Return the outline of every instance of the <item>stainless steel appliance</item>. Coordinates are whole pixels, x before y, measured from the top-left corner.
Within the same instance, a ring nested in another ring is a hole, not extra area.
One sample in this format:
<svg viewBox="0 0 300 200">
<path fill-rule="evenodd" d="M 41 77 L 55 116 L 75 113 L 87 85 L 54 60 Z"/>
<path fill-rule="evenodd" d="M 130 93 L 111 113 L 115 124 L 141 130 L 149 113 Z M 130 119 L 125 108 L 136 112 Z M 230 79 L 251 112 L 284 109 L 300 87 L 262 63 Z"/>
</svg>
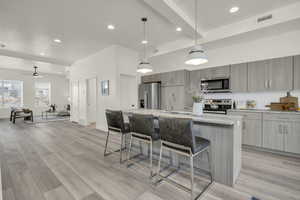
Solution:
<svg viewBox="0 0 300 200">
<path fill-rule="evenodd" d="M 230 92 L 230 79 L 228 78 L 223 78 L 221 79 L 215 79 L 205 80 L 201 80 L 201 85 L 205 85 L 206 89 L 207 87 L 207 92 L 214 93 Z"/>
<path fill-rule="evenodd" d="M 232 100 L 230 99 L 212 99 L 208 100 L 205 100 L 204 107 L 203 111 L 205 112 L 203 113 L 223 114 L 227 114 L 227 110 L 232 109 Z"/>
<path fill-rule="evenodd" d="M 140 108 L 153 109 L 161 109 L 161 84 L 159 83 L 147 83 L 145 84 L 140 84 L 139 87 L 139 106 Z"/>
</svg>

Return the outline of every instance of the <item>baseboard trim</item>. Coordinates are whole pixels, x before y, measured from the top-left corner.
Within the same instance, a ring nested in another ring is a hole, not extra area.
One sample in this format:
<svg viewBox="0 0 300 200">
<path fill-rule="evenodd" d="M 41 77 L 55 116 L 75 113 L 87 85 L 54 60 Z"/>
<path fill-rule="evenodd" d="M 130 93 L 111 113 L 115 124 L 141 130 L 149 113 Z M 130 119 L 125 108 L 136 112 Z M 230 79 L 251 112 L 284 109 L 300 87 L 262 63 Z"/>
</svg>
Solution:
<svg viewBox="0 0 300 200">
<path fill-rule="evenodd" d="M 296 158 L 300 158 L 300 154 L 286 152 L 275 150 L 265 148 L 261 147 L 252 146 L 248 145 L 242 145 L 242 148 L 245 149 L 254 150 L 264 152 L 275 154 L 283 156 L 293 157 Z"/>
</svg>

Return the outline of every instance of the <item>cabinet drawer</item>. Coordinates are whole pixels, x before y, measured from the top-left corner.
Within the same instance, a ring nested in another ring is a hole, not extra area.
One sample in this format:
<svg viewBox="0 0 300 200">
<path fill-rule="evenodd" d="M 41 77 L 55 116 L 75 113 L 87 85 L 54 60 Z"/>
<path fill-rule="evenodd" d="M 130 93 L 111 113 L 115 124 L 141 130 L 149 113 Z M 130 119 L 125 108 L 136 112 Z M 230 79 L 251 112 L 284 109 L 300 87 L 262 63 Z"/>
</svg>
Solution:
<svg viewBox="0 0 300 200">
<path fill-rule="evenodd" d="M 264 113 L 263 117 L 265 121 L 266 120 L 270 120 L 285 121 L 289 121 L 297 119 L 297 118 L 300 119 L 300 114 L 298 117 L 297 114 L 284 113 L 284 112 L 282 113 Z"/>
<path fill-rule="evenodd" d="M 238 111 L 229 111 L 228 114 L 233 115 L 242 116 L 247 119 L 262 119 L 262 113 L 258 112 L 254 112 Z"/>
</svg>

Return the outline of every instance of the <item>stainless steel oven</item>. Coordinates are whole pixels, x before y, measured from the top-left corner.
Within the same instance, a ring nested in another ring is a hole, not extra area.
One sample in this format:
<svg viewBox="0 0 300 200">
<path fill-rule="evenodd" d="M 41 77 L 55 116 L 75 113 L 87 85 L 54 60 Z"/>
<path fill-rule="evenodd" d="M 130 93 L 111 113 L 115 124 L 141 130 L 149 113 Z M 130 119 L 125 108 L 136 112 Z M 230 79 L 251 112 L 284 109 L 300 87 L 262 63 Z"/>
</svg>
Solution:
<svg viewBox="0 0 300 200">
<path fill-rule="evenodd" d="M 225 78 L 221 79 L 217 79 L 205 80 L 201 80 L 201 85 L 205 85 L 205 88 L 206 86 L 208 92 L 216 93 L 219 92 L 230 92 L 230 79 L 228 78 Z"/>
</svg>

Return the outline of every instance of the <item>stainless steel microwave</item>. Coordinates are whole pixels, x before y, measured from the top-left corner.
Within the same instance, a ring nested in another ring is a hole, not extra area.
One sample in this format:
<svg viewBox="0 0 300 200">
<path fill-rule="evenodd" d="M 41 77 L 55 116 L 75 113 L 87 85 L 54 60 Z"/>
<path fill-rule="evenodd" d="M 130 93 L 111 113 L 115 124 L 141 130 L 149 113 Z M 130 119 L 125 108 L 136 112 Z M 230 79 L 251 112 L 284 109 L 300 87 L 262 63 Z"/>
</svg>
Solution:
<svg viewBox="0 0 300 200">
<path fill-rule="evenodd" d="M 228 78 L 225 78 L 221 79 L 217 79 L 205 80 L 201 80 L 201 85 L 205 85 L 205 87 L 209 93 L 210 92 L 214 93 L 221 92 L 230 92 L 230 79 Z"/>
</svg>

